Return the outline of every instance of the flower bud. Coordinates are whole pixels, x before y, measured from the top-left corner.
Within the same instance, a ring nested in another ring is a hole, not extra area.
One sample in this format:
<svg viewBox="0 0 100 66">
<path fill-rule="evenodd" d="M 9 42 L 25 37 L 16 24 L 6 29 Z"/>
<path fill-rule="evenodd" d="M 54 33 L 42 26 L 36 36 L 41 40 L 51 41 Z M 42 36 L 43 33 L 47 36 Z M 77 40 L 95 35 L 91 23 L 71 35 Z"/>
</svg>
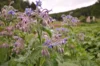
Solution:
<svg viewBox="0 0 100 66">
<path fill-rule="evenodd" d="M 1 33 L 0 31 L 0 35 L 4 35 L 3 36 L 7 35 L 7 31 L 2 31 Z"/>
<path fill-rule="evenodd" d="M 58 48 L 58 52 L 60 53 L 64 53 L 64 48 Z"/>
<path fill-rule="evenodd" d="M 5 29 L 9 32 L 13 30 L 13 26 L 10 26 Z"/>
<path fill-rule="evenodd" d="M 4 48 L 8 48 L 10 46 L 8 44 L 4 43 L 4 45 L 3 43 L 1 47 Z"/>
<path fill-rule="evenodd" d="M 48 50 L 47 49 L 43 49 L 41 52 L 42 55 L 48 57 L 50 56 L 50 54 Z"/>
</svg>

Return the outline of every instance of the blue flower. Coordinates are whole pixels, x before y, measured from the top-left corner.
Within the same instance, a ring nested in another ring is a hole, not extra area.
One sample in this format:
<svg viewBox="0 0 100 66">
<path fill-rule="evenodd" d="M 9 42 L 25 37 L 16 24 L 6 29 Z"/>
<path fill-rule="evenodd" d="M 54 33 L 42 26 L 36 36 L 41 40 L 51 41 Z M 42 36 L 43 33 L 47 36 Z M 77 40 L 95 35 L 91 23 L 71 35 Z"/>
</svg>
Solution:
<svg viewBox="0 0 100 66">
<path fill-rule="evenodd" d="M 15 11 L 11 10 L 7 12 L 9 13 L 7 14 L 14 15 L 15 15 Z"/>
<path fill-rule="evenodd" d="M 53 45 L 49 45 L 48 48 L 53 48 Z"/>
<path fill-rule="evenodd" d="M 36 6 L 40 6 L 41 8 L 42 2 L 39 0 L 37 1 L 36 2 Z"/>
<path fill-rule="evenodd" d="M 68 19 L 72 19 L 72 16 L 71 15 L 67 15 L 66 18 Z"/>
<path fill-rule="evenodd" d="M 67 41 L 67 38 L 64 38 L 64 41 Z"/>
<path fill-rule="evenodd" d="M 27 8 L 26 7 L 25 12 L 29 17 L 33 11 L 31 8 Z"/>
<path fill-rule="evenodd" d="M 74 18 L 73 17 L 71 21 L 73 22 L 77 22 L 77 19 Z"/>
<path fill-rule="evenodd" d="M 65 38 L 62 40 L 62 44 L 66 44 L 67 42 L 67 38 Z"/>
<path fill-rule="evenodd" d="M 44 43 L 44 45 L 50 45 L 51 44 L 51 40 L 46 40 Z"/>
</svg>

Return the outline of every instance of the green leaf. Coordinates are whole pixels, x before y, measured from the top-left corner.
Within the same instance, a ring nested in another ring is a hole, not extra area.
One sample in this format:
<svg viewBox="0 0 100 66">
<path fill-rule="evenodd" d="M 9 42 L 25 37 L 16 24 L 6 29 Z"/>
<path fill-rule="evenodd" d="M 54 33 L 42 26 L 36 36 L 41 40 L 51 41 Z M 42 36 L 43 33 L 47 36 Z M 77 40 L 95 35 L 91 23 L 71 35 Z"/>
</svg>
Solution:
<svg viewBox="0 0 100 66">
<path fill-rule="evenodd" d="M 3 62 L 7 61 L 8 57 L 8 53 L 9 49 L 7 48 L 0 48 L 0 64 L 5 63 Z"/>
<path fill-rule="evenodd" d="M 47 59 L 43 66 L 58 66 L 58 64 L 56 60 L 54 59 Z"/>
<path fill-rule="evenodd" d="M 49 36 L 52 37 L 52 33 L 51 32 L 48 28 L 44 27 L 42 27 L 42 30 L 48 33 Z"/>
<path fill-rule="evenodd" d="M 18 62 L 17 66 L 27 66 L 27 65 L 19 63 Z"/>
<path fill-rule="evenodd" d="M 6 62 L 1 65 L 0 66 L 8 66 L 8 62 Z"/>
<path fill-rule="evenodd" d="M 46 61 L 44 57 L 40 59 L 40 66 L 43 66 L 44 62 Z"/>
<path fill-rule="evenodd" d="M 100 58 L 100 54 L 99 52 L 97 56 Z"/>
<path fill-rule="evenodd" d="M 1 27 L 0 27 L 0 32 L 5 28 Z"/>
<path fill-rule="evenodd" d="M 61 62 L 58 60 L 57 59 L 58 63 L 58 66 L 80 66 L 72 62 L 67 61 L 65 62 Z"/>
<path fill-rule="evenodd" d="M 11 59 L 8 64 L 8 66 L 17 66 L 17 62 L 15 61 L 13 60 L 15 59 Z"/>
</svg>

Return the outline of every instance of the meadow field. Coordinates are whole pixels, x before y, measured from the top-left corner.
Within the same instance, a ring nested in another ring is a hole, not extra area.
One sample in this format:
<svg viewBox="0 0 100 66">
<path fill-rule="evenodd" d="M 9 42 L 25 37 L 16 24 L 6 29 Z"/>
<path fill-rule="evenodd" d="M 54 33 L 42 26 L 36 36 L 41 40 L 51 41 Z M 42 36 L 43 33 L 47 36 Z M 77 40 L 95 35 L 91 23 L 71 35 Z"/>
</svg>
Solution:
<svg viewBox="0 0 100 66">
<path fill-rule="evenodd" d="M 0 14 L 0 66 L 100 66 L 100 18 L 96 19 L 96 21 L 92 20 L 92 21 L 88 23 L 84 21 L 83 22 L 78 19 L 77 17 L 73 17 L 71 14 L 65 15 L 60 16 L 62 21 L 53 21 L 53 18 L 49 15 L 49 11 L 52 11 L 50 10 L 41 8 L 41 1 L 39 0 L 40 1 L 36 1 L 36 9 L 34 10 L 31 9 L 33 8 L 25 8 L 25 12 L 21 12 L 16 9 L 12 6 L 10 5 L 14 3 L 13 0 L 8 6 L 6 5 L 3 7 L 2 8 Z"/>
</svg>

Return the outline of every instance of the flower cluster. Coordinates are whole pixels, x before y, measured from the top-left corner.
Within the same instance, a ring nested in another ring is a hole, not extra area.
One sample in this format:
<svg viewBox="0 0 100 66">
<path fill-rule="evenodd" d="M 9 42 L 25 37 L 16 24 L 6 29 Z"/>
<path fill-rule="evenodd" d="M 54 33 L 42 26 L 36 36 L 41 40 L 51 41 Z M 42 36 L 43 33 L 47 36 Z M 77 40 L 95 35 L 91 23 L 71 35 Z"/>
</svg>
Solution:
<svg viewBox="0 0 100 66">
<path fill-rule="evenodd" d="M 76 17 L 74 17 L 70 15 L 65 16 L 67 15 L 63 15 L 61 16 L 62 18 L 64 23 L 67 23 L 67 25 L 73 25 L 73 26 L 77 25 L 78 21 L 79 22 L 81 21 Z"/>
<path fill-rule="evenodd" d="M 9 5 L 10 6 L 4 6 L 1 10 L 1 17 L 6 18 L 4 19 L 9 19 L 14 18 L 14 17 L 16 14 L 16 12 L 17 10 L 13 8 L 13 7 Z M 9 17 L 12 16 L 13 16 L 13 17 Z"/>
<path fill-rule="evenodd" d="M 12 37 L 17 40 L 16 41 L 13 46 L 13 50 L 12 48 L 13 52 L 16 52 L 16 54 L 20 53 L 21 49 L 22 51 L 24 47 L 24 40 L 21 38 L 17 36 Z"/>
<path fill-rule="evenodd" d="M 65 44 L 67 43 L 67 39 L 66 38 L 62 39 L 53 38 L 57 41 L 51 40 L 46 40 L 44 43 L 44 45 L 50 47 L 48 48 L 52 47 Z"/>
<path fill-rule="evenodd" d="M 34 25 L 32 24 L 37 24 L 38 22 L 38 18 L 42 20 L 41 25 L 43 25 L 43 27 L 45 23 L 45 26 L 48 26 L 50 27 L 49 24 L 52 20 L 50 16 L 49 17 L 49 12 L 52 10 L 44 9 L 41 7 L 42 3 L 40 0 L 36 1 L 36 9 L 34 10 L 31 9 L 33 8 L 26 8 L 23 14 L 23 12 L 20 12 L 15 9 L 11 6 L 12 2 L 9 6 L 5 6 L 2 8 L 0 18 L 5 19 L 6 22 L 8 18 L 9 19 L 12 19 L 15 15 L 16 17 L 14 20 L 16 21 L 11 21 L 14 23 L 10 23 L 10 21 L 5 23 L 7 23 L 6 27 L 4 22 L 4 26 L 2 27 L 4 27 L 0 32 L 0 36 L 4 36 L 2 37 L 7 36 L 11 36 L 9 37 L 14 39 L 14 43 L 12 51 L 16 52 L 14 53 L 19 53 L 24 47 L 24 41 L 25 41 L 22 37 L 18 36 L 15 35 L 18 35 L 14 33 L 14 31 L 19 30 L 20 31 L 21 30 L 23 32 L 30 32 L 31 31 L 30 27 Z M 5 43 L 4 46 L 6 46 Z M 2 25 L 1 23 L 0 25 Z M 12 42 L 11 44 L 13 44 Z M 44 50 L 43 52 L 45 52 Z"/>
<path fill-rule="evenodd" d="M 67 43 L 67 39 L 66 38 L 62 39 L 57 39 L 55 38 L 56 41 L 54 41 L 51 39 L 52 40 L 49 39 L 45 40 L 44 44 L 43 45 L 43 46 L 48 48 L 53 49 L 57 48 L 56 51 L 62 54 L 64 52 L 64 48 L 62 46 L 66 44 Z M 43 56 L 49 56 L 50 54 L 48 50 L 49 49 L 43 49 L 41 52 Z"/>
<path fill-rule="evenodd" d="M 13 26 L 9 26 L 7 27 L 2 31 L 0 33 L 1 36 L 12 36 L 13 34 Z"/>
<path fill-rule="evenodd" d="M 29 26 L 31 22 L 30 21 L 29 17 L 27 15 L 23 14 L 19 16 L 20 22 L 16 24 L 16 28 L 21 30 L 25 32 L 28 32 L 29 30 Z"/>
<path fill-rule="evenodd" d="M 67 44 L 67 38 L 62 38 L 62 34 L 54 34 L 54 32 L 52 38 L 50 38 L 46 35 L 44 35 L 45 41 L 43 44 L 43 46 L 51 49 L 53 49 L 58 48 L 56 49 L 57 51 L 58 52 L 63 53 L 64 52 L 64 48 L 61 46 L 65 46 L 63 45 Z M 47 56 L 43 54 L 45 53 L 42 52 L 43 50 L 48 51 L 47 54 L 50 55 L 48 53 L 50 52 L 46 49 L 47 50 L 44 49 L 41 51 L 42 53 L 42 55 Z"/>
<path fill-rule="evenodd" d="M 70 31 L 66 28 L 61 28 L 63 27 L 59 28 L 56 28 L 56 31 L 60 33 L 64 32 L 67 33 Z"/>
<path fill-rule="evenodd" d="M 12 6 L 5 6 L 2 10 L 2 15 L 4 15 L 0 17 L 5 17 L 7 19 L 11 17 L 17 16 L 16 17 L 18 18 L 14 19 L 15 21 L 16 22 L 12 21 L 14 22 L 12 26 L 12 23 L 8 22 L 9 24 L 5 26 L 4 27 L 4 31 L 3 29 L 0 33 L 0 35 L 5 36 L 9 35 L 14 40 L 12 44 L 11 42 L 13 49 L 12 47 L 12 52 L 17 54 L 21 52 L 24 48 L 25 44 L 26 41 L 28 44 L 27 40 L 23 40 L 27 37 L 20 34 L 20 35 L 15 34 L 16 31 L 18 31 L 26 34 L 29 33 L 33 35 L 33 32 L 31 32 L 31 28 L 33 29 L 34 29 L 35 32 L 36 30 L 36 36 L 35 36 L 38 40 L 37 35 L 41 36 L 39 38 L 41 44 L 43 44 L 43 48 L 42 48 L 41 52 L 43 56 L 47 56 L 47 58 L 50 54 L 48 49 L 55 49 L 56 47 L 57 52 L 61 53 L 65 52 L 64 51 L 63 45 L 64 47 L 67 43 L 68 38 L 64 35 L 66 34 L 70 31 L 66 28 L 56 28 L 51 30 L 50 33 L 51 31 L 53 36 L 51 38 L 47 35 L 42 35 L 45 30 L 46 30 L 45 28 L 50 28 L 51 27 L 50 24 L 53 20 L 52 21 L 52 17 L 49 16 L 49 12 L 53 10 L 44 9 L 40 6 L 42 6 L 42 2 L 40 0 L 36 1 L 36 9 L 34 10 L 31 9 L 33 8 L 26 8 L 24 12 L 25 13 L 20 12 L 16 12 L 16 8 L 15 10 Z M 69 16 L 66 16 L 66 19 L 72 19 L 70 20 L 75 21 L 72 16 L 68 15 Z M 42 43 L 42 39 L 45 38 L 44 43 Z M 44 28 L 45 29 L 43 30 L 40 28 Z M 32 27 L 32 26 L 36 26 L 33 28 Z M 48 33 L 49 33 L 48 29 L 47 32 Z M 8 9 L 6 8 L 11 7 Z M 6 47 L 5 43 L 4 46 Z M 65 18 L 65 16 L 63 16 L 64 18 Z M 43 36 L 45 37 L 42 37 Z M 65 37 L 62 37 L 63 36 Z"/>
</svg>

